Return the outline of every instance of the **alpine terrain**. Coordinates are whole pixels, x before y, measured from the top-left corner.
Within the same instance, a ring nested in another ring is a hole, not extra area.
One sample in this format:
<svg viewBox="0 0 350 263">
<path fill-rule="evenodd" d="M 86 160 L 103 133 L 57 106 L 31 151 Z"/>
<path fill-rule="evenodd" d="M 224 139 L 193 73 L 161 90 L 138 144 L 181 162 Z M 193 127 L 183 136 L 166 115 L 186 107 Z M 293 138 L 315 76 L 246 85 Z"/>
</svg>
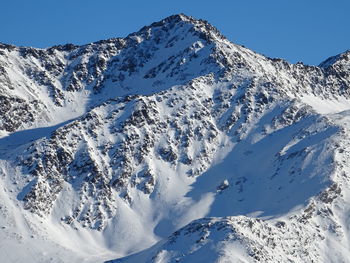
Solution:
<svg viewBox="0 0 350 263">
<path fill-rule="evenodd" d="M 68 262 L 170 263 L 223 262 L 350 262 L 350 51 L 331 57 L 317 66 L 289 63 L 281 59 L 272 59 L 230 42 L 207 22 L 180 14 L 152 24 L 124 38 L 114 38 L 80 46 L 70 44 L 41 49 L 0 44 L 0 261 L 25 263 Z"/>
</svg>

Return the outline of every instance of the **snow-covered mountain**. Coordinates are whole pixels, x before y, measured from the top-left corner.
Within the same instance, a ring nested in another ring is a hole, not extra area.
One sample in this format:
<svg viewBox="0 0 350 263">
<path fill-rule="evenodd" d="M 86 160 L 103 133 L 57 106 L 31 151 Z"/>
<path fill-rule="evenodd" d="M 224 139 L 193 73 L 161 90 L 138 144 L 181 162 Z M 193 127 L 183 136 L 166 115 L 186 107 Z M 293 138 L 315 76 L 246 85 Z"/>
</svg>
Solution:
<svg viewBox="0 0 350 263">
<path fill-rule="evenodd" d="M 145 262 L 349 262 L 350 254 L 350 196 L 349 174 L 350 170 L 350 51 L 325 60 L 319 67 L 288 63 L 281 59 L 270 59 L 229 41 L 208 23 L 181 14 L 172 16 L 143 28 L 125 38 L 116 38 L 80 46 L 70 44 L 43 49 L 26 48 L 0 44 L 0 53 L 0 258 L 5 262 Z"/>
</svg>

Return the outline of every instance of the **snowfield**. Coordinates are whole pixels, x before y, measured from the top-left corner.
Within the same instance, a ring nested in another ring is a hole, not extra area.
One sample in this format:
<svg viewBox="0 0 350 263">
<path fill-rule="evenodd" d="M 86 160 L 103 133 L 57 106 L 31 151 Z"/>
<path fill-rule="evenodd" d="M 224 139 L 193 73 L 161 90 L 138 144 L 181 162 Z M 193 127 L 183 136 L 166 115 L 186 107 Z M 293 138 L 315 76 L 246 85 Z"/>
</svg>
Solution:
<svg viewBox="0 0 350 263">
<path fill-rule="evenodd" d="M 208 262 L 350 262 L 350 195 L 349 175 L 350 167 L 350 51 L 328 59 L 317 67 L 300 64 L 291 64 L 281 59 L 268 58 L 229 41 L 207 22 L 180 14 L 168 17 L 124 38 L 115 38 L 80 46 L 70 44 L 43 49 L 29 48 L 0 44 L 0 262 L 46 262 L 122 262 L 127 263 Z"/>
</svg>

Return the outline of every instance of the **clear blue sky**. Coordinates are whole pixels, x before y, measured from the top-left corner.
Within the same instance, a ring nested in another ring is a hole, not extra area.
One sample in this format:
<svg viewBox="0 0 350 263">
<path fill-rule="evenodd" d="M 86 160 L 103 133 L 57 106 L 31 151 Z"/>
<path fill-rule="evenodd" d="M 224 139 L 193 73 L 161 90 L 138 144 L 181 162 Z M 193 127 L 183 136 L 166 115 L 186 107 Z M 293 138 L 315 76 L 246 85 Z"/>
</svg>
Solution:
<svg viewBox="0 0 350 263">
<path fill-rule="evenodd" d="M 292 62 L 302 61 L 308 64 L 318 64 L 325 58 L 350 49 L 350 0 L 215 0 L 209 1 L 185 0 L 72 0 L 1 0 L 0 19 L 0 42 L 26 46 L 43 47 L 67 43 L 83 44 L 112 37 L 122 37 L 139 29 L 143 26 L 176 13 L 182 13 L 207 20 L 216 27 L 230 40 L 271 57 L 280 57 Z"/>
</svg>

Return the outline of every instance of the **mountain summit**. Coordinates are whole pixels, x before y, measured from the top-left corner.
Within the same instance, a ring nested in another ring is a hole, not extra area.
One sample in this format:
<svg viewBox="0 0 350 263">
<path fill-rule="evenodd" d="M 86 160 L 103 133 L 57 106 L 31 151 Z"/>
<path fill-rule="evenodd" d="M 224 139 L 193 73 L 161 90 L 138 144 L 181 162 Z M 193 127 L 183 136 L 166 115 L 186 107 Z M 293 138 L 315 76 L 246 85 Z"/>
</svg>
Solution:
<svg viewBox="0 0 350 263">
<path fill-rule="evenodd" d="M 350 76 L 349 51 L 328 59 L 318 67 L 289 63 L 281 59 L 268 58 L 229 41 L 207 22 L 181 14 L 168 17 L 124 38 L 114 38 L 80 46 L 70 44 L 41 49 L 0 44 L 0 239 L 0 257 L 9 262 L 152 262 L 346 262 L 349 257 L 349 180 Z"/>
</svg>

